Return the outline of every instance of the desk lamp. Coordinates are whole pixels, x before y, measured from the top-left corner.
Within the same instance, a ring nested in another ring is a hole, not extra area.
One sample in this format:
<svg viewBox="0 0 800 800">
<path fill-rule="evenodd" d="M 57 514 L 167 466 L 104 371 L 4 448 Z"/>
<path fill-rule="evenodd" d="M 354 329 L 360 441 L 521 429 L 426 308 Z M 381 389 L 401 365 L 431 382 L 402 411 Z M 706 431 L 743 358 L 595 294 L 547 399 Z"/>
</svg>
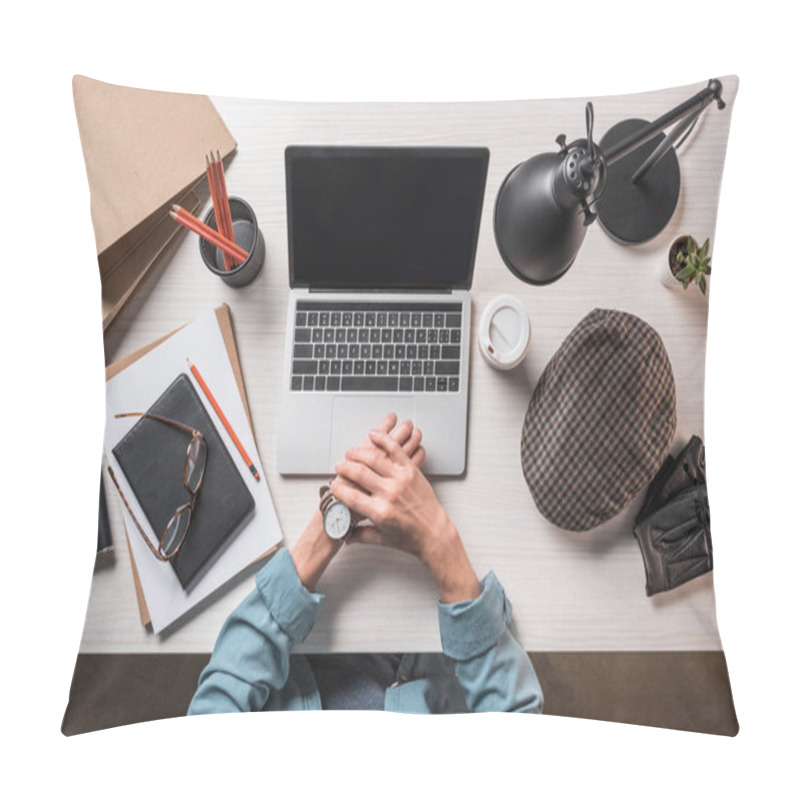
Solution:
<svg viewBox="0 0 800 800">
<path fill-rule="evenodd" d="M 586 137 L 567 144 L 565 134 L 557 136 L 558 152 L 537 155 L 518 165 L 506 176 L 496 199 L 494 225 L 496 243 L 506 265 L 522 281 L 540 285 L 550 283 L 561 277 L 571 266 L 583 241 L 588 226 L 596 219 L 607 233 L 618 241 L 629 244 L 645 242 L 658 234 L 668 223 L 676 207 L 680 188 L 680 171 L 675 150 L 688 135 L 706 106 L 715 100 L 719 109 L 726 107 L 721 98 L 722 83 L 712 78 L 706 88 L 654 121 L 627 119 L 615 124 L 596 145 L 593 139 L 593 104 L 586 105 Z"/>
</svg>

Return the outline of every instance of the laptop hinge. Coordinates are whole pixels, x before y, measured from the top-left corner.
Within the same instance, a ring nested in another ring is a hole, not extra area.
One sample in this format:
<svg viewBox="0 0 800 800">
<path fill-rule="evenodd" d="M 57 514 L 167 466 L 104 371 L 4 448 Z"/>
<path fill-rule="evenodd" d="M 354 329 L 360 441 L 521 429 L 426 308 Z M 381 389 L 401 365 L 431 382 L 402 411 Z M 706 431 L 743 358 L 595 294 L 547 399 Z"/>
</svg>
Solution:
<svg viewBox="0 0 800 800">
<path fill-rule="evenodd" d="M 387 295 L 394 294 L 439 295 L 453 293 L 453 289 L 449 288 L 431 289 L 414 289 L 410 288 L 400 289 L 370 289 L 348 288 L 308 288 L 309 294 L 319 293 L 332 294 L 332 293 L 380 294 Z"/>
</svg>

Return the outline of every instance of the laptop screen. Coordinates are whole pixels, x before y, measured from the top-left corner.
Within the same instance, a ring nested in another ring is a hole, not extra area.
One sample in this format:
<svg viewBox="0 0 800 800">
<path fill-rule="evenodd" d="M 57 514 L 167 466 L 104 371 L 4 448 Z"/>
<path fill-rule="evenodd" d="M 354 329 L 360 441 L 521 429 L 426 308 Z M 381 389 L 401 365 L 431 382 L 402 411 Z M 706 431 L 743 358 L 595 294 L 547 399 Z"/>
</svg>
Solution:
<svg viewBox="0 0 800 800">
<path fill-rule="evenodd" d="M 314 147 L 292 146 L 285 150 L 290 286 L 326 289 L 467 289 L 471 287 L 489 156 L 487 148 L 410 148 Z"/>
</svg>

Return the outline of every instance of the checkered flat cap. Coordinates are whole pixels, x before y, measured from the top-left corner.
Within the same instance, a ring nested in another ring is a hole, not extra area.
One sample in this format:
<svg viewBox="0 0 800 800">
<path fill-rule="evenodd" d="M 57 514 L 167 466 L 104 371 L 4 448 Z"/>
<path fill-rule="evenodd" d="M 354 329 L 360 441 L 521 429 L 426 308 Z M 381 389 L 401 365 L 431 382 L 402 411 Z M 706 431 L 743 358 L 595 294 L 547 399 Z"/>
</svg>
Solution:
<svg viewBox="0 0 800 800">
<path fill-rule="evenodd" d="M 653 328 L 635 316 L 620 311 L 595 309 L 574 328 L 549 362 L 535 388 L 524 421 L 521 443 L 522 468 L 536 505 L 544 517 L 562 529 L 581 532 L 601 524 L 623 510 L 638 491 L 646 486 L 656 473 L 668 449 L 676 428 L 675 389 L 671 365 L 660 337 Z"/>
</svg>

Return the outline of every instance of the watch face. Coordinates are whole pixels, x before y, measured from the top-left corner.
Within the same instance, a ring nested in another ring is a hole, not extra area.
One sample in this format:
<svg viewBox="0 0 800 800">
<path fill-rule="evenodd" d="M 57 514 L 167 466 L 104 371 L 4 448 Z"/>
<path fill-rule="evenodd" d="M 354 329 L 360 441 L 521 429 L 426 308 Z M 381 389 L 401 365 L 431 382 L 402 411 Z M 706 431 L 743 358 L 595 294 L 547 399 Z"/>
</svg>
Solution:
<svg viewBox="0 0 800 800">
<path fill-rule="evenodd" d="M 336 501 L 328 507 L 325 513 L 324 522 L 325 531 L 329 537 L 336 539 L 341 539 L 347 534 L 351 526 L 351 515 L 348 507 L 340 501 Z"/>
</svg>

